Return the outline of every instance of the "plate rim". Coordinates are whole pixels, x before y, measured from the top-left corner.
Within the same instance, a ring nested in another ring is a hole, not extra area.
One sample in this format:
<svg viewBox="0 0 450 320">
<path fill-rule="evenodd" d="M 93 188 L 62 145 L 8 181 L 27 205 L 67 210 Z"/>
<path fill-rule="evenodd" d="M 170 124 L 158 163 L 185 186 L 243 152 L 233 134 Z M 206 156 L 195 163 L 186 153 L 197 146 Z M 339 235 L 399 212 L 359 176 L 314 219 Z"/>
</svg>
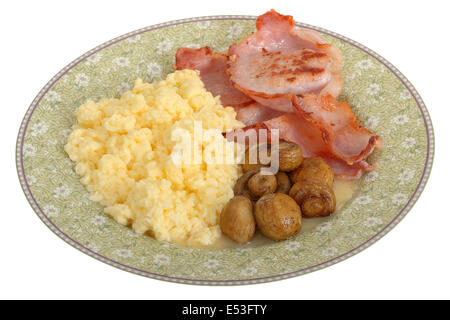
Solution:
<svg viewBox="0 0 450 320">
<path fill-rule="evenodd" d="M 73 247 L 93 258 L 111 266 L 135 274 L 159 280 L 178 283 L 198 285 L 241 285 L 263 283 L 286 279 L 302 275 L 319 270 L 343 261 L 368 248 L 387 234 L 407 215 L 419 198 L 428 182 L 434 160 L 435 146 L 434 130 L 429 113 L 420 95 L 410 82 L 395 66 L 378 54 L 360 43 L 334 32 L 323 28 L 304 23 L 296 22 L 296 26 L 311 29 L 336 38 L 354 46 L 379 61 L 395 75 L 410 92 L 419 108 L 426 128 L 427 140 L 427 155 L 421 178 L 414 192 L 406 204 L 389 224 L 375 235 L 357 247 L 339 256 L 319 264 L 299 270 L 287 273 L 259 278 L 219 280 L 204 280 L 184 278 L 162 275 L 131 267 L 104 256 L 82 245 L 60 230 L 44 213 L 35 199 L 29 187 L 25 174 L 23 162 L 23 147 L 25 135 L 29 122 L 35 110 L 42 98 L 55 83 L 64 75 L 78 64 L 90 56 L 118 42 L 145 32 L 175 25 L 196 22 L 218 20 L 256 20 L 257 16 L 245 15 L 214 15 L 174 20 L 149 26 L 135 30 L 112 39 L 97 46 L 80 56 L 67 65 L 51 78 L 34 99 L 25 114 L 21 123 L 16 142 L 16 168 L 21 187 L 27 200 L 35 213 L 48 228 L 60 238 Z"/>
</svg>

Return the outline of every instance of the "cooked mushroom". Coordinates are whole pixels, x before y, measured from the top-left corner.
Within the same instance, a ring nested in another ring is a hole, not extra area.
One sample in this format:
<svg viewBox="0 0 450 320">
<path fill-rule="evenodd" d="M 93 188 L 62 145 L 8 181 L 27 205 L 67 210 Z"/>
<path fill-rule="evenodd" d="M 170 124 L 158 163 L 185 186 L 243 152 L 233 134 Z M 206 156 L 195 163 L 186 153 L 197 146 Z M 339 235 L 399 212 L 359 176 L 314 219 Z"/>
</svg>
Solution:
<svg viewBox="0 0 450 320">
<path fill-rule="evenodd" d="M 334 193 L 330 186 L 312 181 L 304 180 L 295 183 L 292 187 L 289 194 L 301 208 L 302 215 L 307 218 L 320 217 L 324 217 L 329 215 L 335 211 L 336 201 Z"/>
<path fill-rule="evenodd" d="M 233 190 L 235 196 L 240 195 L 246 196 L 247 197 L 251 200 L 256 201 L 259 197 L 251 193 L 248 188 L 248 182 L 251 177 L 255 174 L 259 172 L 260 170 L 261 169 L 257 168 L 243 174 L 237 181 L 235 185 Z"/>
<path fill-rule="evenodd" d="M 248 187 L 251 193 L 256 196 L 260 197 L 266 194 L 273 193 L 277 188 L 277 179 L 275 175 L 271 174 L 262 174 L 260 171 L 251 177 L 248 181 Z"/>
<path fill-rule="evenodd" d="M 281 171 L 280 171 L 276 174 L 278 185 L 278 186 L 275 192 L 277 193 L 281 193 L 288 194 L 291 187 L 291 184 L 290 179 L 286 173 Z"/>
<path fill-rule="evenodd" d="M 255 231 L 255 220 L 253 214 L 253 204 L 246 196 L 236 196 L 231 199 L 223 209 L 220 218 L 220 227 L 223 233 L 231 239 L 240 243 L 247 243 L 253 238 Z"/>
<path fill-rule="evenodd" d="M 292 198 L 285 194 L 279 193 L 272 193 L 274 194 L 269 194 L 262 197 L 256 202 L 255 211 L 256 224 L 262 233 L 269 238 L 273 240 L 284 240 L 296 234 L 300 231 L 302 223 L 301 211 L 298 205 Z"/>
<path fill-rule="evenodd" d="M 290 142 L 285 141 L 280 143 L 278 147 L 279 155 L 279 170 L 288 172 L 294 170 L 300 166 L 302 162 L 303 158 L 301 149 L 296 143 Z"/>
<path fill-rule="evenodd" d="M 295 183 L 302 180 L 315 181 L 321 184 L 324 184 L 331 187 L 333 183 L 334 179 L 334 175 L 331 168 L 323 159 L 319 158 L 307 158 L 302 161 L 301 165 L 297 169 L 290 173 L 290 176 L 292 183 Z"/>
</svg>

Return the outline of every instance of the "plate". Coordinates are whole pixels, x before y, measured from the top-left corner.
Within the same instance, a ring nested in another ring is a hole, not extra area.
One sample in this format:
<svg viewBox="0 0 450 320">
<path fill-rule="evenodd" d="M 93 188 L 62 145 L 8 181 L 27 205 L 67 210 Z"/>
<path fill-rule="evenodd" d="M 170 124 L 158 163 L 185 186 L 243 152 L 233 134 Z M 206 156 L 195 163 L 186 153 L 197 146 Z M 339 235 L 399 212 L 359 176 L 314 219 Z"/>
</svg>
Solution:
<svg viewBox="0 0 450 320">
<path fill-rule="evenodd" d="M 62 148 L 76 120 L 75 111 L 86 100 L 117 96 L 131 87 L 138 76 L 150 82 L 160 79 L 173 70 L 175 50 L 180 46 L 197 47 L 208 45 L 217 51 L 225 50 L 231 43 L 238 41 L 254 30 L 255 16 L 212 16 L 173 21 L 134 31 L 107 42 L 86 53 L 65 67 L 47 83 L 32 103 L 25 116 L 19 131 L 16 151 L 18 175 L 26 197 L 37 214 L 50 229 L 69 244 L 94 258 L 123 270 L 158 279 L 191 284 L 226 285 L 246 284 L 273 281 L 300 275 L 335 264 L 365 249 L 390 231 L 410 210 L 423 190 L 430 173 L 434 151 L 434 139 L 430 118 L 423 102 L 414 88 L 400 72 L 382 57 L 362 45 L 335 33 L 313 26 L 297 23 L 299 27 L 310 28 L 321 32 L 325 39 L 339 47 L 344 57 L 344 85 L 342 98 L 348 101 L 362 124 L 384 138 L 385 147 L 372 155 L 368 161 L 377 163 L 378 168 L 360 179 L 357 193 L 341 210 L 314 228 L 303 232 L 291 240 L 254 247 L 216 250 L 187 248 L 158 241 L 150 237 L 137 235 L 130 229 L 120 225 L 104 214 L 101 206 L 89 200 L 87 192 L 74 171 L 73 164 Z"/>
</svg>

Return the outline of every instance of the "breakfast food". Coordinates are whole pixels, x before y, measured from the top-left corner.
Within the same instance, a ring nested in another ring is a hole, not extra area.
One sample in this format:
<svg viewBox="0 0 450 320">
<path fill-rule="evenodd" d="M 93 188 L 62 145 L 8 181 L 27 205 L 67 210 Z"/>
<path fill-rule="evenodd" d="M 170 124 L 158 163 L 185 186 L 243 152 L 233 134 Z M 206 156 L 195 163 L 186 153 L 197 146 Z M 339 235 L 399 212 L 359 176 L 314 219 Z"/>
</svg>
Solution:
<svg viewBox="0 0 450 320">
<path fill-rule="evenodd" d="M 309 158 L 304 160 L 300 166 L 297 169 L 290 173 L 291 180 L 294 184 L 288 194 L 301 206 L 303 215 L 309 218 L 327 216 L 334 212 L 336 205 L 336 199 L 332 188 L 334 180 L 334 175 L 330 166 L 325 161 L 320 158 Z"/>
<path fill-rule="evenodd" d="M 177 163 L 171 160 L 176 155 L 177 131 L 192 133 L 195 121 L 200 121 L 204 129 L 218 129 L 215 140 L 227 145 L 234 145 L 222 136 L 221 132 L 243 126 L 236 120 L 234 111 L 231 107 L 224 108 L 212 94 L 206 91 L 196 71 L 184 70 L 169 74 L 164 81 L 151 84 L 137 80 L 133 89 L 125 93 L 118 99 L 103 99 L 98 102 L 88 101 L 80 107 L 77 113 L 78 124 L 69 136 L 65 149 L 69 156 L 76 164 L 76 171 L 91 195 L 91 199 L 105 206 L 104 211 L 118 222 L 130 226 L 138 233 L 147 233 L 160 240 L 191 245 L 205 245 L 213 243 L 220 235 L 219 219 L 221 210 L 233 196 L 233 188 L 241 170 L 237 164 L 218 164 L 202 162 L 198 164 Z M 203 139 L 202 147 L 204 154 L 213 140 Z"/>
<path fill-rule="evenodd" d="M 296 144 L 291 142 L 284 141 L 278 145 L 279 169 L 287 172 L 291 171 L 297 168 L 302 163 L 303 159 L 302 151 L 300 147 Z"/>
<path fill-rule="evenodd" d="M 329 165 L 320 158 L 307 158 L 303 159 L 301 150 L 298 145 L 291 142 L 283 142 L 275 145 L 264 145 L 268 154 L 274 154 L 273 148 L 278 148 L 280 166 L 277 173 L 272 175 L 270 171 L 262 171 L 262 165 L 246 172 L 238 179 L 234 188 L 234 194 L 240 198 L 248 198 L 247 203 L 255 202 L 254 213 L 256 220 L 257 228 L 267 237 L 273 240 L 284 240 L 298 233 L 301 226 L 301 217 L 310 218 L 327 217 L 336 210 L 336 197 L 333 189 L 334 175 Z M 235 218 L 233 226 L 237 230 L 240 219 Z M 296 219 L 297 215 L 292 212 L 299 212 L 300 220 Z M 261 150 L 261 145 L 256 145 L 255 150 Z M 246 210 L 251 209 L 251 206 L 245 206 Z M 248 149 L 245 155 L 249 156 Z M 243 167 L 248 166 L 244 162 Z M 284 160 L 285 164 L 281 165 Z M 245 224 L 242 228 L 246 228 Z"/>
<path fill-rule="evenodd" d="M 177 70 L 190 69 L 198 70 L 205 85 L 206 89 L 216 95 L 220 95 L 223 104 L 233 106 L 237 114 L 236 119 L 243 122 L 247 126 L 253 125 L 273 118 L 282 115 L 282 113 L 258 103 L 251 98 L 234 87 L 227 75 L 227 68 L 228 56 L 221 53 L 214 52 L 208 47 L 203 47 L 198 49 L 188 48 L 180 48 L 177 50 L 175 67 Z"/>
<path fill-rule="evenodd" d="M 230 103 L 236 110 L 238 119 L 247 125 L 245 130 L 261 129 L 266 130 L 279 129 L 281 139 L 295 143 L 300 147 L 305 157 L 320 157 L 331 166 L 336 177 L 344 179 L 359 179 L 363 173 L 375 169 L 376 165 L 370 165 L 366 160 L 376 147 L 382 147 L 382 139 L 360 125 L 347 103 L 336 99 L 342 88 L 341 66 L 342 60 L 339 50 L 331 44 L 325 42 L 317 31 L 295 28 L 293 17 L 281 15 L 273 10 L 259 16 L 256 22 L 257 31 L 247 37 L 238 44 L 231 45 L 227 54 L 217 54 L 207 47 L 197 49 L 179 48 L 176 57 L 176 69 L 191 68 L 198 69 L 207 89 L 214 90 L 224 100 L 237 95 L 237 91 L 251 97 L 251 102 L 241 97 L 237 104 Z M 235 135 L 229 134 L 230 140 L 243 133 L 239 130 Z"/>
<path fill-rule="evenodd" d="M 325 184 L 318 183 L 313 180 L 301 180 L 293 185 L 289 193 L 289 194 L 301 207 L 303 216 L 310 218 L 327 216 L 333 213 L 336 207 L 336 201 L 334 193 L 331 187 Z"/>
<path fill-rule="evenodd" d="M 272 193 L 276 191 L 278 184 L 277 177 L 272 174 L 263 174 L 260 172 L 255 173 L 248 181 L 248 187 L 250 192 L 255 196 L 260 197 L 266 194 Z"/>
<path fill-rule="evenodd" d="M 233 189 L 234 193 L 234 195 L 240 195 L 245 196 L 252 200 L 256 201 L 259 197 L 253 194 L 249 189 L 248 183 L 252 176 L 259 172 L 259 168 L 257 168 L 243 174 L 243 175 L 239 177 Z"/>
<path fill-rule="evenodd" d="M 283 112 L 291 112 L 297 95 L 312 93 L 339 95 L 342 87 L 342 78 L 341 74 L 342 58 L 340 51 L 333 45 L 325 42 L 318 32 L 310 30 L 295 28 L 295 22 L 291 16 L 282 15 L 272 10 L 260 16 L 256 22 L 256 31 L 248 36 L 239 43 L 231 45 L 228 51 L 229 61 L 227 72 L 234 86 L 261 104 Z"/>
<path fill-rule="evenodd" d="M 76 164 L 76 170 L 94 200 L 105 206 L 104 211 L 120 223 L 131 226 L 137 233 L 145 233 L 160 240 L 192 246 L 210 246 L 223 235 L 240 244 L 248 244 L 258 232 L 271 240 L 284 240 L 296 235 L 302 228 L 304 218 L 321 218 L 334 213 L 338 204 L 336 193 L 342 199 L 344 192 L 335 193 L 336 179 L 356 180 L 377 166 L 367 163 L 367 157 L 383 143 L 380 137 L 360 125 L 348 103 L 336 100 L 342 89 L 342 57 L 338 48 L 326 42 L 317 31 L 296 28 L 293 18 L 271 10 L 257 18 L 255 31 L 240 42 L 231 45 L 226 52 L 215 52 L 208 48 L 178 48 L 175 58 L 175 71 L 163 81 L 150 84 L 137 79 L 134 88 L 117 99 L 103 99 L 98 102 L 88 101 L 80 107 L 77 114 L 78 124 L 70 135 L 65 150 Z M 216 146 L 235 152 L 239 149 L 242 162 L 231 161 Z M 278 155 L 275 169 L 267 160 Z M 213 156 L 219 157 L 223 162 L 210 161 Z M 196 126 L 208 133 L 196 132 Z M 202 158 L 195 160 L 199 151 Z M 254 140 L 249 137 L 256 132 Z M 202 139 L 196 143 L 199 134 Z"/>
<path fill-rule="evenodd" d="M 287 113 L 279 117 L 271 119 L 255 125 L 249 126 L 243 129 L 244 133 L 248 130 L 267 130 L 270 138 L 270 130 L 278 129 L 281 138 L 287 141 L 295 142 L 301 149 L 304 157 L 320 157 L 329 164 L 337 178 L 351 180 L 357 180 L 366 172 L 374 170 L 377 167 L 368 163 L 366 159 L 373 149 L 382 146 L 381 139 L 376 139 L 376 143 L 363 151 L 365 158 L 351 164 L 340 158 L 334 155 L 329 146 L 328 133 L 305 118 L 293 113 Z M 242 134 L 242 130 L 230 133 L 226 136 L 231 140 Z M 348 145 L 351 146 L 352 141 L 348 141 Z M 345 133 L 342 133 L 344 139 L 346 137 Z"/>
<path fill-rule="evenodd" d="M 245 105 L 253 101 L 252 99 L 245 94 L 235 88 L 227 77 L 226 72 L 228 59 L 226 54 L 214 52 L 208 47 L 198 48 L 200 49 L 182 48 L 178 49 L 175 57 L 176 61 L 175 67 L 179 70 L 190 69 L 201 71 L 201 77 L 206 86 L 207 90 L 211 92 L 215 96 L 221 95 L 221 100 L 224 106 L 230 105 L 235 106 Z M 227 94 L 223 94 L 225 91 Z"/>
<path fill-rule="evenodd" d="M 273 240 L 284 240 L 295 235 L 300 231 L 302 224 L 301 210 L 297 204 L 292 198 L 285 194 L 279 193 L 272 193 L 264 196 L 257 201 L 255 205 L 255 217 L 258 228 L 264 235 Z"/>
<path fill-rule="evenodd" d="M 276 175 L 278 184 L 277 188 L 275 192 L 277 193 L 281 193 L 288 194 L 290 190 L 291 186 L 291 182 L 289 177 L 285 172 L 279 171 Z"/>
<path fill-rule="evenodd" d="M 231 199 L 223 209 L 220 218 L 220 227 L 223 233 L 231 239 L 239 243 L 247 243 L 253 238 L 255 231 L 255 220 L 253 214 L 253 204 L 247 197 L 238 195 Z"/>
<path fill-rule="evenodd" d="M 330 187 L 333 185 L 334 179 L 334 175 L 332 170 L 330 166 L 322 159 L 317 157 L 318 158 L 310 158 L 304 159 L 300 166 L 295 170 L 290 173 L 291 182 L 295 183 L 303 180 L 314 181 L 324 184 Z"/>
</svg>

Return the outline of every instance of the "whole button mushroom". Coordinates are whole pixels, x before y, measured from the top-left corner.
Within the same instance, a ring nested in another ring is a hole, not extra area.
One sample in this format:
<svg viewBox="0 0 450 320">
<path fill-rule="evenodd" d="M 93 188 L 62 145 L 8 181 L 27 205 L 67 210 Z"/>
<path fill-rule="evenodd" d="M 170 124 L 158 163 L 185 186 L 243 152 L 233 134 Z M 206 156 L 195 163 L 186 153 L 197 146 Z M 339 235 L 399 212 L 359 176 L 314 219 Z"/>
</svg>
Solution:
<svg viewBox="0 0 450 320">
<path fill-rule="evenodd" d="M 283 240 L 295 235 L 300 231 L 302 224 L 302 219 L 300 207 L 297 204 L 292 198 L 285 194 L 279 193 L 272 193 L 262 197 L 255 203 L 255 213 L 256 223 L 260 231 L 267 237 L 273 240 Z"/>
<path fill-rule="evenodd" d="M 253 175 L 257 174 L 260 170 L 261 169 L 257 168 L 243 174 L 237 181 L 233 189 L 235 197 L 236 196 L 241 195 L 246 197 L 253 201 L 255 201 L 259 199 L 259 197 L 250 192 L 248 185 L 249 180 L 253 177 Z"/>
<path fill-rule="evenodd" d="M 302 152 L 300 148 L 296 143 L 290 142 L 285 141 L 280 143 L 278 147 L 279 155 L 279 170 L 289 172 L 294 170 L 300 166 L 303 160 Z M 272 149 L 275 147 L 272 147 L 271 152 L 275 152 Z"/>
<path fill-rule="evenodd" d="M 333 183 L 334 179 L 334 175 L 331 167 L 322 159 L 317 157 L 315 158 L 308 158 L 304 159 L 300 166 L 295 170 L 290 173 L 290 176 L 292 183 L 295 183 L 303 180 L 314 181 L 331 187 Z"/>
<path fill-rule="evenodd" d="M 301 208 L 303 216 L 307 218 L 324 217 L 329 215 L 334 212 L 336 205 L 336 201 L 334 193 L 331 187 L 327 185 L 314 182 L 314 181 L 303 180 L 295 183 L 292 187 L 289 194 Z"/>
<path fill-rule="evenodd" d="M 255 220 L 253 214 L 253 205 L 250 199 L 244 196 L 236 196 L 231 199 L 223 209 L 220 218 L 220 227 L 222 232 L 231 239 L 239 243 L 247 243 L 253 238 L 255 231 Z"/>
<path fill-rule="evenodd" d="M 251 177 L 248 181 L 248 187 L 251 193 L 258 197 L 260 197 L 266 194 L 273 193 L 277 188 L 277 177 L 272 174 L 262 174 L 260 171 Z"/>
</svg>

